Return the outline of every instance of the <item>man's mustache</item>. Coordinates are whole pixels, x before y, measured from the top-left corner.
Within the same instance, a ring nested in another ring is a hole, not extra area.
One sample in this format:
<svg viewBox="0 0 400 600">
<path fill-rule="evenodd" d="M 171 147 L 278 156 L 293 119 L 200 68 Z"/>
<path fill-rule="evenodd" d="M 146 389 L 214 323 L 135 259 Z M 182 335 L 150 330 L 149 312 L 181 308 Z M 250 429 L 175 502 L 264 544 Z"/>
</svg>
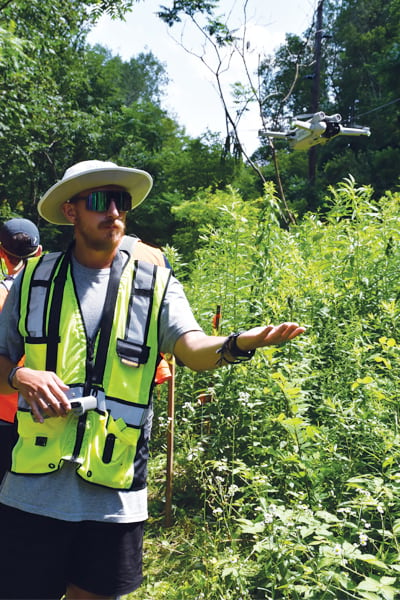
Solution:
<svg viewBox="0 0 400 600">
<path fill-rule="evenodd" d="M 99 228 L 105 228 L 111 226 L 109 225 L 117 226 L 122 229 L 124 228 L 124 224 L 119 218 L 115 218 L 109 217 L 101 222 L 99 225 Z"/>
</svg>

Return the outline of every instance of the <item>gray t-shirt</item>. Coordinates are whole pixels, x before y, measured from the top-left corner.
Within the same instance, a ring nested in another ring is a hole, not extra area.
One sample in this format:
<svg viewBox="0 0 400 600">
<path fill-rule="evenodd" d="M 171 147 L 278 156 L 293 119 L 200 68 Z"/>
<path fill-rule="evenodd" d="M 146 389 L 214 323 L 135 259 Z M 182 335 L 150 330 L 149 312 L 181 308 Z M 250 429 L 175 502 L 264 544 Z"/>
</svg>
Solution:
<svg viewBox="0 0 400 600">
<path fill-rule="evenodd" d="M 17 475 L 9 472 L 3 481 L 0 493 L 0 502 L 28 512 L 68 521 L 78 521 L 87 520 L 117 522 L 133 522 L 142 521 L 147 518 L 147 490 L 132 491 L 126 490 L 115 490 L 88 483 L 76 475 L 74 465 L 66 462 L 60 470 L 48 475 Z M 196 331 L 201 329 L 194 317 L 181 285 L 176 278 L 172 276 L 169 283 L 161 311 L 159 333 L 159 352 L 172 353 L 176 342 L 180 336 L 189 331 Z M 88 269 L 73 260 L 73 274 L 87 333 L 92 336 L 98 327 L 101 316 L 100 308 L 104 302 L 109 276 L 109 269 Z M 23 354 L 23 340 L 17 330 L 19 309 L 18 302 L 21 278 L 17 277 L 0 316 L 0 354 L 9 356 L 11 360 L 17 362 Z"/>
</svg>

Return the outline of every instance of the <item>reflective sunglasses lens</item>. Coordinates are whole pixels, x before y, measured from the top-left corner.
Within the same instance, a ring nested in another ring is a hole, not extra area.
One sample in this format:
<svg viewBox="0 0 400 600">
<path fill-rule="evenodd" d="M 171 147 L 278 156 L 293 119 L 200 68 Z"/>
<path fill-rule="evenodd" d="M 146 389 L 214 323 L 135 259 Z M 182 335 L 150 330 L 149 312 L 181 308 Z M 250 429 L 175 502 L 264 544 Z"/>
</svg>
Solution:
<svg viewBox="0 0 400 600">
<path fill-rule="evenodd" d="M 124 191 L 120 193 L 120 204 L 119 208 L 117 205 L 117 209 L 121 211 L 127 211 L 131 209 L 132 207 L 132 198 L 131 196 L 128 192 Z"/>
<path fill-rule="evenodd" d="M 97 191 L 89 194 L 86 201 L 86 207 L 88 210 L 101 212 L 106 211 L 109 205 L 107 207 L 107 199 L 106 192 L 101 191 Z"/>
<path fill-rule="evenodd" d="M 132 201 L 130 194 L 125 191 L 102 190 L 98 191 L 95 191 L 88 195 L 86 203 L 86 209 L 98 212 L 104 212 L 108 210 L 112 201 L 114 202 L 118 211 L 123 212 L 131 209 Z"/>
</svg>

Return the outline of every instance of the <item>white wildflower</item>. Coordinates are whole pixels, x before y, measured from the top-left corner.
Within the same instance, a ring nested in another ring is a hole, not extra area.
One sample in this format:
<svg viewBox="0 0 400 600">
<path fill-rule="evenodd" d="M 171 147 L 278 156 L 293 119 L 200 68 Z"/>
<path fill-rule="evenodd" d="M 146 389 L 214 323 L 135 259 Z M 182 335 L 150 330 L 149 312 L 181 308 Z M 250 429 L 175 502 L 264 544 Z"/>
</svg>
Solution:
<svg viewBox="0 0 400 600">
<path fill-rule="evenodd" d="M 359 542 L 361 546 L 365 546 L 367 545 L 368 537 L 366 534 L 361 532 L 359 535 Z"/>
<path fill-rule="evenodd" d="M 340 544 L 336 544 L 333 549 L 333 553 L 337 556 L 341 556 L 342 552 L 342 548 Z"/>
<path fill-rule="evenodd" d="M 248 404 L 250 398 L 250 394 L 246 392 L 239 392 L 239 395 L 238 400 L 241 404 L 246 405 Z"/>
<path fill-rule="evenodd" d="M 264 517 L 264 522 L 265 524 L 269 524 L 273 522 L 273 515 L 269 513 L 266 513 Z"/>
</svg>

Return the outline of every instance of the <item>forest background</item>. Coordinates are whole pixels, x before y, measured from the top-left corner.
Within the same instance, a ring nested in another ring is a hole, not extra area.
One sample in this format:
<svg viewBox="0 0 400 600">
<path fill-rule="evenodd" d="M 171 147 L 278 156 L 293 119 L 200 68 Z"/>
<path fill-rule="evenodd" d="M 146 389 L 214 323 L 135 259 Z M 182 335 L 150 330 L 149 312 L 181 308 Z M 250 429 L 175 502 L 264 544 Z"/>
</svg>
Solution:
<svg viewBox="0 0 400 600">
<path fill-rule="evenodd" d="M 400 596 L 400 547 L 398 388 L 400 344 L 397 332 L 399 313 L 399 88 L 399 0 L 324 1 L 324 34 L 321 38 L 321 79 L 318 108 L 329 114 L 340 112 L 344 123 L 369 125 L 371 138 L 337 138 L 317 149 L 315 173 L 310 177 L 310 154 L 291 151 L 284 143 L 272 145 L 262 137 L 255 155 L 245 157 L 235 125 L 250 101 L 259 103 L 261 127 L 285 128 L 293 115 L 310 111 L 315 64 L 316 21 L 302 36 L 290 35 L 273 56 L 264 56 L 253 79 L 233 85 L 236 113 L 227 113 L 227 137 L 207 132 L 193 139 L 163 107 L 163 91 L 169 73 L 150 51 L 124 61 L 100 46 L 87 45 L 86 36 L 104 11 L 119 18 L 134 8 L 134 1 L 5 0 L 0 7 L 0 220 L 19 214 L 38 223 L 46 251 L 62 248 L 70 241 L 71 231 L 39 221 L 36 210 L 38 199 L 74 162 L 95 158 L 146 169 L 155 177 L 151 199 L 129 215 L 128 228 L 150 243 L 162 245 L 185 288 L 200 323 L 208 333 L 217 304 L 222 307 L 221 334 L 258 323 L 293 319 L 307 326 L 307 334 L 287 346 L 259 351 L 252 362 L 209 374 L 195 374 L 180 368 L 177 377 L 177 414 L 173 526 L 164 527 L 166 411 L 164 386 L 158 388 L 150 478 L 151 513 L 146 544 L 144 585 L 133 597 L 146 600 L 207 598 L 211 600 L 363 598 L 368 600 L 393 599 Z M 180 0 L 160 10 L 160 17 L 175 28 L 184 20 L 196 21 L 216 49 L 230 48 L 246 59 L 246 45 L 218 14 L 218 0 Z"/>
</svg>

